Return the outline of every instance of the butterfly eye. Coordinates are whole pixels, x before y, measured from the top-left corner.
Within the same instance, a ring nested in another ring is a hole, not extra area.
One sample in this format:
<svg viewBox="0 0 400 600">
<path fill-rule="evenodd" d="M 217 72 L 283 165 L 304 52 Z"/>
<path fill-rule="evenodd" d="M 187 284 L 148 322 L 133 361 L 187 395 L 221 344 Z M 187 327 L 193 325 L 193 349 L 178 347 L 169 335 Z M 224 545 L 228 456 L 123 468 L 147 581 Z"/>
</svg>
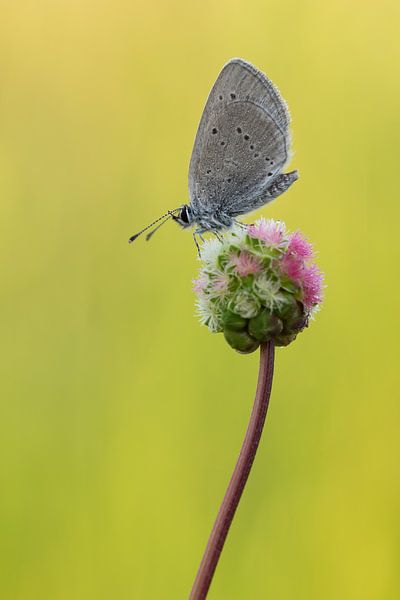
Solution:
<svg viewBox="0 0 400 600">
<path fill-rule="evenodd" d="M 180 218 L 183 222 L 188 223 L 188 219 L 186 207 L 184 206 L 181 211 Z"/>
</svg>

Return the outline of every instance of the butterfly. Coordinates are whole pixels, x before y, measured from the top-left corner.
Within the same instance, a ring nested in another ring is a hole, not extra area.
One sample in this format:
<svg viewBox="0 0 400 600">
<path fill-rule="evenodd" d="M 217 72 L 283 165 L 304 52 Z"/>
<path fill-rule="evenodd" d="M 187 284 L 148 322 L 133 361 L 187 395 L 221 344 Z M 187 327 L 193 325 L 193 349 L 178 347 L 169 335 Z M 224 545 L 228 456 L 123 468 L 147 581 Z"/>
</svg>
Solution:
<svg viewBox="0 0 400 600">
<path fill-rule="evenodd" d="M 290 118 L 286 104 L 275 85 L 261 72 L 248 62 L 239 58 L 234 58 L 223 67 L 208 97 L 197 132 L 189 168 L 189 203 L 169 211 L 130 238 L 130 243 L 147 230 L 159 223 L 145 238 L 150 239 L 157 229 L 171 218 L 183 228 L 194 226 L 193 236 L 198 249 L 197 236 L 210 231 L 218 237 L 220 232 L 233 226 L 238 216 L 246 214 L 265 205 L 286 191 L 298 178 L 298 171 L 281 172 L 291 157 Z"/>
</svg>

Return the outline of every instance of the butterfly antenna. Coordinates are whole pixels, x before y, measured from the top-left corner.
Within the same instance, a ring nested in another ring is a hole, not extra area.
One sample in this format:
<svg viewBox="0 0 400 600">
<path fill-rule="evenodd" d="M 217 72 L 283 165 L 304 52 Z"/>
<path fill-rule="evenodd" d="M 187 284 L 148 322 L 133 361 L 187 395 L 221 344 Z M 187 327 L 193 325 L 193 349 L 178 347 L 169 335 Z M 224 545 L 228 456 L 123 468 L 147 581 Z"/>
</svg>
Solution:
<svg viewBox="0 0 400 600">
<path fill-rule="evenodd" d="M 150 233 L 147 237 L 148 240 L 157 228 L 163 224 L 171 217 L 173 216 L 173 214 L 180 210 L 180 207 L 170 211 L 169 211 L 135 234 L 129 238 L 128 243 L 132 243 L 134 241 L 144 232 L 152 227 L 157 223 L 162 220 L 164 219 L 166 220 L 157 227 L 156 227 L 154 231 Z"/>
<path fill-rule="evenodd" d="M 167 216 L 164 221 L 163 221 L 158 225 L 151 231 L 146 235 L 146 241 L 149 241 L 155 232 L 171 218 L 172 218 L 173 215 L 171 214 Z"/>
</svg>

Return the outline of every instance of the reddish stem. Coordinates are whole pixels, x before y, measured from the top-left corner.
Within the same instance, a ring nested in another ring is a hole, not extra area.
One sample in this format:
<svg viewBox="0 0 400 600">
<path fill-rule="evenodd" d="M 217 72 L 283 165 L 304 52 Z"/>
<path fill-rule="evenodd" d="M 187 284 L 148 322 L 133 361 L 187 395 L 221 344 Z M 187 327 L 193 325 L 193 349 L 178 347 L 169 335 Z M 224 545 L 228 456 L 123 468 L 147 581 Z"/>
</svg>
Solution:
<svg viewBox="0 0 400 600">
<path fill-rule="evenodd" d="M 243 444 L 232 476 L 219 511 L 194 583 L 189 600 L 205 600 L 231 524 L 247 480 L 258 448 L 268 408 L 273 376 L 274 362 L 274 342 L 268 342 L 260 346 L 260 363 L 256 395 L 250 419 Z"/>
</svg>

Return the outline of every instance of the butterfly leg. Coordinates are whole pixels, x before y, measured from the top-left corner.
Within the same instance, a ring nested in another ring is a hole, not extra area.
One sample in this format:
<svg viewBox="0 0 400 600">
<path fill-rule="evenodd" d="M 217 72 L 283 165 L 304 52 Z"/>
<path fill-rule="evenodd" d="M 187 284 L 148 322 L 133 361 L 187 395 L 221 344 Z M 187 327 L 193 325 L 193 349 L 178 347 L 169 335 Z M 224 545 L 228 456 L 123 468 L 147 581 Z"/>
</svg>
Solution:
<svg viewBox="0 0 400 600">
<path fill-rule="evenodd" d="M 201 259 L 201 253 L 199 245 L 197 240 L 196 235 L 199 235 L 195 232 L 193 232 L 193 239 L 195 243 L 197 250 L 199 258 Z M 200 237 L 202 240 L 201 236 L 201 234 Z"/>
<path fill-rule="evenodd" d="M 244 229 L 248 229 L 246 228 L 250 225 L 248 224 L 246 224 L 239 221 L 235 219 L 234 222 L 237 225 Z"/>
</svg>

